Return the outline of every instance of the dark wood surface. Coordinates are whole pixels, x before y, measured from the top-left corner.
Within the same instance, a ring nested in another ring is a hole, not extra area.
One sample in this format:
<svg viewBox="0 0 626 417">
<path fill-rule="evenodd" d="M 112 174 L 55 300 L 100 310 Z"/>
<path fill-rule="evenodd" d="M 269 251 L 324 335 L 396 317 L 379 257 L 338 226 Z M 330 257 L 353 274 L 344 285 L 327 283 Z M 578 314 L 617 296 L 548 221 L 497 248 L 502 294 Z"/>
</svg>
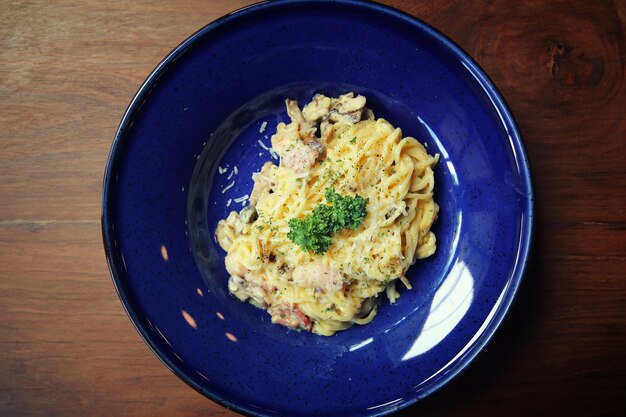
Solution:
<svg viewBox="0 0 626 417">
<path fill-rule="evenodd" d="M 146 75 L 177 44 L 205 24 L 249 1 L 59 1 L 0 1 L 0 416 L 231 416 L 235 414 L 201 396 L 165 368 L 141 340 L 123 310 L 109 277 L 102 248 L 99 220 L 102 174 L 112 138 L 125 108 Z M 449 416 L 626 415 L 626 1 L 468 1 L 387 1 L 442 30 L 478 61 L 502 92 L 519 124 L 532 167 L 536 199 L 536 237 L 531 265 L 513 309 L 499 332 L 470 368 L 448 386 L 400 415 Z"/>
</svg>

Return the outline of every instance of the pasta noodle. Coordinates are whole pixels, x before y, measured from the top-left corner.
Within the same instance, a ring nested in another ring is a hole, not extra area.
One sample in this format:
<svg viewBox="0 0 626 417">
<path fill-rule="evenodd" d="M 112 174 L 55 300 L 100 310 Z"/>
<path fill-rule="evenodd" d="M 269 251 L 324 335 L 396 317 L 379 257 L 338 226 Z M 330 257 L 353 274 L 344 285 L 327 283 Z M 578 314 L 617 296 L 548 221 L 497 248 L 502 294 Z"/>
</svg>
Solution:
<svg viewBox="0 0 626 417">
<path fill-rule="evenodd" d="M 430 256 L 436 251 L 436 237 L 430 229 L 440 209 L 433 199 L 434 180 L 433 169 L 440 155 L 431 156 L 416 139 L 402 136 L 402 132 L 383 119 L 375 119 L 372 112 L 365 107 L 365 98 L 350 93 L 336 98 L 317 95 L 301 112 L 294 101 L 287 100 L 287 108 L 292 120 L 290 124 L 280 123 L 272 140 L 273 149 L 281 158 L 278 166 L 268 162 L 254 177 L 255 185 L 250 198 L 251 205 L 238 212 L 233 212 L 218 224 L 216 235 L 219 243 L 227 252 L 225 263 L 230 274 L 229 291 L 238 298 L 268 310 L 273 322 L 327 336 L 356 324 L 367 324 L 376 316 L 378 295 L 384 292 L 392 303 L 400 296 L 395 288 L 398 279 L 411 289 L 405 273 L 415 260 Z M 365 218 L 357 229 L 343 228 L 334 234 L 330 245 L 324 253 L 305 250 L 288 238 L 291 219 L 301 219 L 312 214 L 317 205 L 329 205 L 324 196 L 329 188 L 342 196 L 361 196 L 367 202 Z"/>
</svg>

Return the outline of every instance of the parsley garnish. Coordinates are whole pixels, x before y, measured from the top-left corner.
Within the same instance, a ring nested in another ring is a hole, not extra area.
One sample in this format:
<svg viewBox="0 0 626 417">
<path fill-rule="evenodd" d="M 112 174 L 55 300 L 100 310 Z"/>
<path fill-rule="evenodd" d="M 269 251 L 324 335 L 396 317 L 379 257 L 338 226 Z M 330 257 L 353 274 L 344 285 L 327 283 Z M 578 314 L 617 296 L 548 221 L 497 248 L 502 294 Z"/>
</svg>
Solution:
<svg viewBox="0 0 626 417">
<path fill-rule="evenodd" d="M 298 245 L 305 251 L 312 251 L 317 254 L 322 254 L 327 251 L 332 242 L 332 235 L 345 228 L 356 229 L 361 225 L 366 215 L 366 200 L 357 194 L 353 197 L 338 195 L 333 188 L 327 188 L 325 194 L 326 200 L 333 205 L 320 204 L 313 209 L 312 213 L 301 219 L 295 218 L 289 221 L 290 230 L 287 236 L 292 242 Z"/>
</svg>

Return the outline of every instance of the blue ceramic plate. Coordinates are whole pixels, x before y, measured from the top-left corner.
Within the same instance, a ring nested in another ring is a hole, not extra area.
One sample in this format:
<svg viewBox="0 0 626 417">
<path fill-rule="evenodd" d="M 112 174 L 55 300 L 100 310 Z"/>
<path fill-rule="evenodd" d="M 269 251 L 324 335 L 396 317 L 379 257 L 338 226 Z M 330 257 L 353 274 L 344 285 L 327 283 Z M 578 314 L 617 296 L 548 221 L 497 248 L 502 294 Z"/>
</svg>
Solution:
<svg viewBox="0 0 626 417">
<path fill-rule="evenodd" d="M 532 224 L 532 193 L 527 162 L 515 121 L 492 83 L 466 54 L 433 28 L 394 9 L 357 1 L 285 1 L 253 5 L 212 23 L 183 42 L 153 71 L 130 104 L 114 140 L 104 179 L 102 232 L 111 273 L 122 303 L 139 332 L 158 357 L 177 375 L 206 396 L 236 410 L 254 415 L 351 416 L 384 415 L 417 401 L 441 387 L 467 366 L 485 345 L 503 319 L 519 285 L 527 260 Z M 223 253 L 212 238 L 218 220 L 242 205 L 235 200 L 251 191 L 251 174 L 272 156 L 264 149 L 277 122 L 288 119 L 282 104 L 287 96 L 305 102 L 317 91 L 332 95 L 350 91 L 364 94 L 375 113 L 427 144 L 429 150 L 442 156 L 436 168 L 436 200 L 441 208 L 434 230 L 438 239 L 437 254 L 412 266 L 408 274 L 413 286 L 393 306 L 383 302 L 374 321 L 327 338 L 271 324 L 267 314 L 228 295 Z"/>
</svg>

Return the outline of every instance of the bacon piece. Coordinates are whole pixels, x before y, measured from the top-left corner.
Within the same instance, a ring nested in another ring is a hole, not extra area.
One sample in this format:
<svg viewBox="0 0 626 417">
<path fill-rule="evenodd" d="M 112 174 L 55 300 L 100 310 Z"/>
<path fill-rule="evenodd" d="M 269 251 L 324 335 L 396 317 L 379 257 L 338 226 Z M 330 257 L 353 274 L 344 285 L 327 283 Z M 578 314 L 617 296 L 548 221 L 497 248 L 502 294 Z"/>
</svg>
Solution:
<svg viewBox="0 0 626 417">
<path fill-rule="evenodd" d="M 344 275 L 340 269 L 325 265 L 320 262 L 311 262 L 311 263 L 296 266 L 292 275 L 294 284 L 306 288 L 321 289 L 329 293 L 333 293 L 341 290 L 345 285 Z"/>
<path fill-rule="evenodd" d="M 283 304 L 281 305 L 274 305 L 269 307 L 267 311 L 271 315 L 273 323 L 280 324 L 293 329 L 303 329 L 310 332 L 312 328 L 312 323 L 309 317 L 304 314 L 296 305 L 289 305 Z"/>
</svg>

